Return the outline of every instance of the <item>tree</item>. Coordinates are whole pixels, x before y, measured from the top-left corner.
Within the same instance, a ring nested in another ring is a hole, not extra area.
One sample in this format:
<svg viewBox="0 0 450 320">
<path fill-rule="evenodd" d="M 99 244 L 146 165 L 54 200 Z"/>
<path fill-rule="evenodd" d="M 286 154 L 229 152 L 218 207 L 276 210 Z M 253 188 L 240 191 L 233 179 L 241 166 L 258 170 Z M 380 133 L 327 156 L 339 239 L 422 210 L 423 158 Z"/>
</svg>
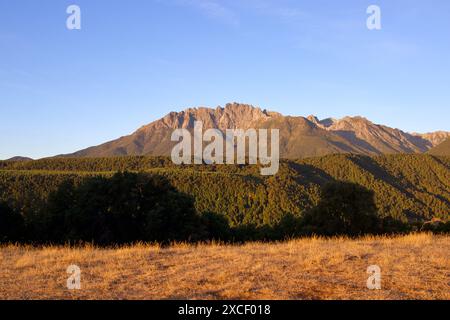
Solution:
<svg viewBox="0 0 450 320">
<path fill-rule="evenodd" d="M 377 233 L 379 230 L 379 220 L 377 214 L 377 209 L 374 199 L 374 192 L 354 183 L 338 182 L 331 182 L 324 187 L 321 194 L 321 199 L 317 206 L 306 214 L 303 221 L 303 228 L 306 233 L 310 233 L 329 236 L 338 235 L 344 235 L 355 236 L 370 233 Z"/>
<path fill-rule="evenodd" d="M 12 209 L 5 203 L 0 203 L 0 242 L 11 242 L 20 240 L 22 238 L 24 231 L 24 222 L 23 217 Z"/>
<path fill-rule="evenodd" d="M 200 218 L 196 213 L 192 199 L 174 189 L 163 177 L 139 173 L 119 172 L 110 178 L 102 177 L 91 177 L 86 179 L 78 185 L 71 183 L 63 183 L 56 192 L 50 195 L 47 207 L 43 212 L 40 219 L 47 234 L 52 235 L 48 240 L 57 242 L 72 241 L 86 241 L 102 244 L 128 243 L 138 241 L 178 241 L 195 239 L 200 236 Z"/>
<path fill-rule="evenodd" d="M 214 240 L 227 241 L 231 240 L 232 235 L 230 225 L 228 218 L 224 215 L 210 212 L 202 213 L 202 225 L 204 226 L 207 238 L 210 240 Z"/>
</svg>

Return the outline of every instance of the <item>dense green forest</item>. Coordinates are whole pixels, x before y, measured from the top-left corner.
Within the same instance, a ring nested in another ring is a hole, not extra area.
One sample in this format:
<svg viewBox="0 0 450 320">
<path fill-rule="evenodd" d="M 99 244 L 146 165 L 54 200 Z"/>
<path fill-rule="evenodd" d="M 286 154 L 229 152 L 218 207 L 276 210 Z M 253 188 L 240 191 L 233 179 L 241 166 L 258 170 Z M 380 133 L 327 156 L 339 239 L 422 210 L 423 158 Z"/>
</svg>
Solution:
<svg viewBox="0 0 450 320">
<path fill-rule="evenodd" d="M 265 177 L 260 175 L 258 166 L 238 165 L 190 165 L 176 166 L 168 158 L 139 156 L 83 159 L 67 158 L 63 159 L 57 158 L 22 162 L 0 161 L 0 200 L 24 217 L 25 222 L 30 221 L 46 207 L 50 196 L 61 189 L 62 184 L 69 183 L 76 187 L 93 178 L 110 178 L 118 171 L 138 172 L 142 174 L 161 177 L 178 192 L 191 198 L 194 209 L 200 216 L 212 214 L 225 218 L 231 228 L 245 228 L 252 225 L 256 228 L 274 227 L 286 222 L 288 218 L 297 219 L 310 215 L 323 201 L 323 187 L 334 182 L 351 183 L 372 192 L 377 215 L 381 219 L 389 218 L 402 223 L 421 223 L 436 218 L 445 221 L 449 221 L 450 205 L 450 157 L 440 157 L 429 155 L 389 155 L 374 157 L 351 155 L 330 155 L 324 157 L 305 159 L 295 161 L 283 160 L 277 175 Z"/>
</svg>

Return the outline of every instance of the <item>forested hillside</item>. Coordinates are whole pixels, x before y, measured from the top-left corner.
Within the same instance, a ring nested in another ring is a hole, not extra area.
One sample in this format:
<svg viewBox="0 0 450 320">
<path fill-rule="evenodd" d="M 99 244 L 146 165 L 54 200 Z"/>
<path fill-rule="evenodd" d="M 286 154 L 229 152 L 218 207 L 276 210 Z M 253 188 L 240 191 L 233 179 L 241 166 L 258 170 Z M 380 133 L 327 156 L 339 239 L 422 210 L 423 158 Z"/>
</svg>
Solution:
<svg viewBox="0 0 450 320">
<path fill-rule="evenodd" d="M 195 202 L 195 207 L 199 213 L 211 212 L 227 216 L 232 226 L 251 224 L 260 225 L 272 225 L 279 222 L 287 213 L 299 217 L 318 204 L 321 187 L 331 181 L 343 181 L 356 183 L 374 192 L 379 215 L 383 217 L 390 216 L 401 221 L 426 221 L 434 217 L 448 220 L 450 211 L 450 157 L 439 157 L 428 155 L 394 155 L 371 157 L 351 155 L 331 155 L 322 157 L 305 159 L 297 161 L 282 161 L 279 173 L 273 177 L 260 177 L 258 167 L 254 166 L 205 165 L 199 166 L 188 165 L 176 166 L 167 158 L 156 158 L 139 156 L 104 158 L 62 158 L 23 162 L 5 161 L 0 162 L 0 201 L 5 201 L 26 217 L 33 214 L 47 199 L 48 195 L 66 181 L 72 181 L 77 185 L 90 176 L 111 176 L 117 171 L 149 172 L 164 176 L 178 191 L 191 196 Z"/>
</svg>

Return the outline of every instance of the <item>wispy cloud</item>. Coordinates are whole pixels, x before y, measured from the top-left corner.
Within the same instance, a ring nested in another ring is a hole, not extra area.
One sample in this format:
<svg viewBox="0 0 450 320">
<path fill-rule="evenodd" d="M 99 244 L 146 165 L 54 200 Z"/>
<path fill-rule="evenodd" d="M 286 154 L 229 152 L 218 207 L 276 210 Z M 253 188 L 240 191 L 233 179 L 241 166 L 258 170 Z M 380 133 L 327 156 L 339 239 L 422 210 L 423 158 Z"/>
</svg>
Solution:
<svg viewBox="0 0 450 320">
<path fill-rule="evenodd" d="M 241 6 L 257 14 L 267 16 L 273 17 L 283 22 L 292 22 L 304 20 L 309 15 L 304 11 L 283 2 L 284 1 L 264 0 L 242 0 L 238 2 Z"/>
<path fill-rule="evenodd" d="M 239 18 L 236 12 L 229 7 L 223 4 L 223 1 L 213 0 L 173 0 L 174 4 L 193 8 L 199 11 L 203 14 L 209 18 L 228 24 L 235 26 L 239 25 Z"/>
<path fill-rule="evenodd" d="M 279 20 L 282 22 L 298 22 L 306 19 L 309 17 L 307 13 L 290 5 L 284 4 L 278 1 L 268 0 L 241 0 L 237 1 L 213 0 L 155 0 L 164 3 L 169 3 L 173 5 L 189 7 L 198 11 L 209 18 L 219 22 L 235 26 L 240 25 L 240 14 L 251 13 L 257 15 L 271 17 Z"/>
</svg>

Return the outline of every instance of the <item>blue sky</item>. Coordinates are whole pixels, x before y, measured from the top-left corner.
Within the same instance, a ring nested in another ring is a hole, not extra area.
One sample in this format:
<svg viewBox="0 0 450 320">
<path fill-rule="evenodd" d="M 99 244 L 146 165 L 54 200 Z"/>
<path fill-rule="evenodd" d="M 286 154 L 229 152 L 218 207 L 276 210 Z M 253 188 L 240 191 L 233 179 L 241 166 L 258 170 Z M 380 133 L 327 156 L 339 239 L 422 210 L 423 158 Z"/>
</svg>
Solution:
<svg viewBox="0 0 450 320">
<path fill-rule="evenodd" d="M 446 0 L 369 0 L 316 0 L 312 1 L 286 0 L 51 0 L 0 0 L 0 159 L 18 155 L 30 156 L 36 158 L 70 152 L 125 135 L 171 111 L 178 111 L 193 106 L 216 106 L 235 101 L 252 104 L 290 115 L 316 115 L 320 118 L 362 115 L 376 122 L 410 131 L 426 132 L 449 129 L 450 109 L 450 1 Z M 382 31 L 369 31 L 366 27 L 366 8 L 372 4 L 380 6 L 382 15 Z M 81 7 L 81 30 L 66 29 L 67 8 L 72 3 Z"/>
</svg>

